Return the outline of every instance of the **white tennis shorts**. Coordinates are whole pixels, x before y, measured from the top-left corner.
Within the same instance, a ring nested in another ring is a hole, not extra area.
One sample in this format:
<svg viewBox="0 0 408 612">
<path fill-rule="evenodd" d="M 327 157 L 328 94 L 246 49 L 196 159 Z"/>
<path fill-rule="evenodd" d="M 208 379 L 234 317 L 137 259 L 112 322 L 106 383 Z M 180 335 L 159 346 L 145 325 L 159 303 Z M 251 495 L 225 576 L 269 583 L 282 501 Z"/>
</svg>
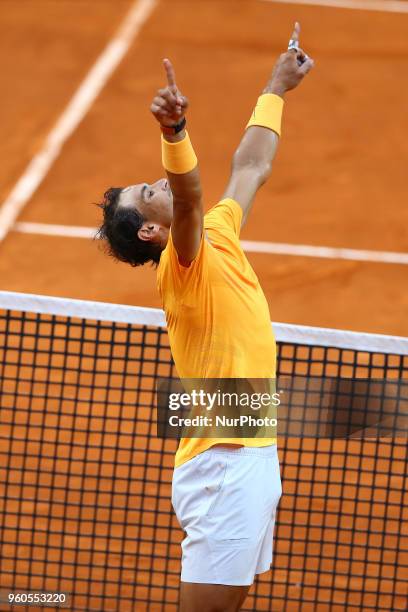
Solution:
<svg viewBox="0 0 408 612">
<path fill-rule="evenodd" d="M 277 505 L 282 494 L 277 447 L 273 446 L 252 448 L 248 447 L 232 448 L 215 446 L 200 454 L 174 470 L 172 486 L 172 503 L 179 522 L 186 535 L 182 543 L 182 565 L 181 580 L 185 582 L 232 585 L 252 585 L 255 575 L 269 571 L 272 559 L 273 535 Z"/>
</svg>

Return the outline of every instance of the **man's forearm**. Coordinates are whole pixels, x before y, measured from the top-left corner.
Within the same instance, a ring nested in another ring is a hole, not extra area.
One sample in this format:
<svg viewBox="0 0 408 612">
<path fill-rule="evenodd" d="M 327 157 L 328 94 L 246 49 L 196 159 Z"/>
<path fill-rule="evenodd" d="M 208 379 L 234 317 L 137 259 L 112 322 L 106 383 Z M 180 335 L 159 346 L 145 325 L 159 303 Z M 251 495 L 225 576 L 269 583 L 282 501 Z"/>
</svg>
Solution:
<svg viewBox="0 0 408 612">
<path fill-rule="evenodd" d="M 272 163 L 278 147 L 280 133 L 283 104 L 283 98 L 286 92 L 296 87 L 313 66 L 313 62 L 298 46 L 298 38 L 300 27 L 297 22 L 290 41 L 290 50 L 280 56 L 274 67 L 271 77 L 262 94 L 273 94 L 260 96 L 251 118 L 246 128 L 245 133 L 233 157 L 231 176 L 223 197 L 233 199 L 239 204 L 243 211 L 243 224 L 248 214 L 257 191 L 270 175 L 272 167 Z"/>
<path fill-rule="evenodd" d="M 188 134 L 185 128 L 185 116 L 188 106 L 188 99 L 180 93 L 175 81 L 174 69 L 170 61 L 166 58 L 163 62 L 167 78 L 167 87 L 158 90 L 157 94 L 153 99 L 150 109 L 162 129 L 162 162 L 167 174 L 173 198 L 174 207 L 184 210 L 201 208 L 201 187 L 196 155 L 194 151 Z"/>
<path fill-rule="evenodd" d="M 251 126 L 246 131 L 233 157 L 233 170 L 238 170 L 244 168 L 250 168 L 255 171 L 258 178 L 259 185 L 263 184 L 271 173 L 272 163 L 278 147 L 279 137 L 276 133 L 269 129 L 257 126 Z"/>
<path fill-rule="evenodd" d="M 261 185 L 267 179 L 271 172 L 272 162 L 275 156 L 279 142 L 279 137 L 278 133 L 271 129 L 264 127 L 253 125 L 246 129 L 245 133 L 233 157 L 233 168 L 242 168 L 249 167 L 256 171 Z M 284 99 L 285 90 L 283 86 L 278 82 L 270 80 L 262 93 L 265 94 L 274 94 Z"/>
<path fill-rule="evenodd" d="M 179 174 L 173 173 L 166 169 L 166 171 L 173 197 L 174 205 L 182 207 L 183 206 L 189 207 L 193 206 L 197 201 L 201 200 L 202 195 L 200 178 L 198 166 L 195 166 L 191 171 Z M 186 138 L 186 129 L 176 134 L 165 134 L 165 140 L 171 143 L 175 143 L 180 142 Z"/>
</svg>

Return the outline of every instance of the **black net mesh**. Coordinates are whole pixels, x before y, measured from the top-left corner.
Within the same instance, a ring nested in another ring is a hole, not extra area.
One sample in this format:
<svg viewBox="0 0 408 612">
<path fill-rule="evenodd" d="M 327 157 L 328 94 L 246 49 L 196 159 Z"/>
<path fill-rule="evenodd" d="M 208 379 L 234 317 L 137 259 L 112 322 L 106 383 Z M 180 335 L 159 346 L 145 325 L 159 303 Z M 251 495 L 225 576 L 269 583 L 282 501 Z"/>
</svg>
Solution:
<svg viewBox="0 0 408 612">
<path fill-rule="evenodd" d="M 173 370 L 167 335 L 163 328 L 3 310 L 0 319 L 0 385 L 1 407 L 0 434 L 0 523 L 1 545 L 0 570 L 1 610 L 37 610 L 39 606 L 9 606 L 7 593 L 29 590 L 70 593 L 68 609 L 78 611 L 177 611 L 181 532 L 171 508 L 171 476 L 177 441 L 156 438 L 154 399 L 156 378 L 171 376 Z M 407 610 L 408 535 L 407 526 L 407 439 L 395 437 L 355 440 L 288 438 L 278 442 L 284 493 L 279 506 L 275 536 L 273 570 L 258 577 L 245 604 L 244 610 L 309 611 Z M 363 352 L 336 348 L 278 343 L 280 373 L 285 374 L 379 378 L 406 378 L 408 356 Z"/>
</svg>

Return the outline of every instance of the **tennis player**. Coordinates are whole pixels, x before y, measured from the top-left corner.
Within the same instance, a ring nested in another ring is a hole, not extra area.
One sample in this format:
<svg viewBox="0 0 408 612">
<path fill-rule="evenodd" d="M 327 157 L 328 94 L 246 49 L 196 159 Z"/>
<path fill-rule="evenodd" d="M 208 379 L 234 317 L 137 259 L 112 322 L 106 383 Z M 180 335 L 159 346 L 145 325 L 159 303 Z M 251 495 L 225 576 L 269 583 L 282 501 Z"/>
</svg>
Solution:
<svg viewBox="0 0 408 612">
<path fill-rule="evenodd" d="M 168 84 L 153 99 L 151 111 L 161 127 L 162 162 L 168 176 L 153 183 L 140 183 L 124 188 L 112 188 L 107 191 L 102 204 L 104 219 L 98 235 L 108 241 L 109 254 L 134 266 L 152 262 L 157 264 L 157 280 L 166 316 L 172 353 L 180 378 L 274 378 L 276 350 L 268 305 L 258 280 L 240 245 L 239 235 L 257 192 L 269 176 L 281 133 L 281 118 L 286 92 L 298 86 L 314 64 L 299 47 L 299 26 L 297 22 L 287 51 L 279 57 L 268 82 L 256 105 L 232 162 L 232 173 L 221 200 L 204 215 L 202 192 L 196 156 L 186 129 L 187 98 L 178 89 L 172 65 L 168 59 L 163 60 Z M 281 495 L 281 484 L 275 438 L 182 438 L 176 455 L 172 494 L 172 502 L 179 522 L 186 534 L 182 544 L 182 565 L 180 595 L 180 612 L 230 612 L 240 610 L 255 575 L 270 570 L 276 508 Z"/>
</svg>

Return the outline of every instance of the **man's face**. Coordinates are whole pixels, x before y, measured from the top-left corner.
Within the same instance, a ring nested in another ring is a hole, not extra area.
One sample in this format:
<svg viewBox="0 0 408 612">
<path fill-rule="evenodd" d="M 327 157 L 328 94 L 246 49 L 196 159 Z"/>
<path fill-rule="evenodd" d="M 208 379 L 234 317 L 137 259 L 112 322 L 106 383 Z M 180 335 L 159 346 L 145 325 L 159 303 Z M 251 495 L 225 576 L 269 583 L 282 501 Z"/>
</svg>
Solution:
<svg viewBox="0 0 408 612">
<path fill-rule="evenodd" d="M 152 184 L 143 183 L 130 186 L 123 189 L 119 197 L 118 206 L 134 208 L 145 218 L 147 224 L 153 224 L 164 229 L 169 229 L 173 218 L 173 200 L 171 191 L 167 179 L 163 178 Z"/>
</svg>

